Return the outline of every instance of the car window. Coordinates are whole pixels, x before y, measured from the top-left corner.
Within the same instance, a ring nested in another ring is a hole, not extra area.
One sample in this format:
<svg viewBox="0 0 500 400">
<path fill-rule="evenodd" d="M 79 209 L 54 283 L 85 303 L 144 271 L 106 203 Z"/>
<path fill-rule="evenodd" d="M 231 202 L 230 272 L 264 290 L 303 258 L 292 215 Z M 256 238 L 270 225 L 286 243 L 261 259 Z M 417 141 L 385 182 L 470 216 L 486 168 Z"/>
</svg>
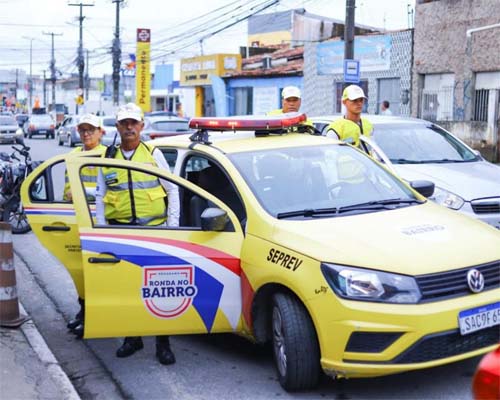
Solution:
<svg viewBox="0 0 500 400">
<path fill-rule="evenodd" d="M 111 127 L 115 127 L 116 125 L 116 118 L 105 118 L 102 120 L 103 126 Z"/>
<path fill-rule="evenodd" d="M 246 218 L 245 208 L 236 188 L 226 172 L 215 162 L 203 156 L 197 155 L 191 155 L 185 160 L 182 175 L 188 180 L 199 186 L 225 203 L 236 215 L 239 221 L 243 222 Z M 210 202 L 195 196 L 191 198 L 184 196 L 184 200 L 193 210 L 194 216 L 194 220 L 197 221 L 196 216 L 199 216 L 204 209 L 210 206 Z"/>
<path fill-rule="evenodd" d="M 158 121 L 150 123 L 152 128 L 160 131 L 175 132 L 185 131 L 189 131 L 189 125 L 188 121 Z"/>
<path fill-rule="evenodd" d="M 174 170 L 178 154 L 178 153 L 177 149 L 161 148 L 160 149 L 160 150 L 163 154 L 170 168 L 170 171 L 173 172 Z"/>
<path fill-rule="evenodd" d="M 420 163 L 442 161 L 460 162 L 465 161 L 474 161 L 479 158 L 458 140 L 444 130 L 436 126 L 427 126 L 423 124 L 406 124 L 396 125 L 388 124 L 386 125 L 377 125 L 374 129 L 373 137 L 376 142 L 393 163 Z"/>
<path fill-rule="evenodd" d="M 415 199 L 413 193 L 400 181 L 365 155 L 348 146 L 331 145 L 331 146 L 315 146 L 296 148 L 286 148 L 231 154 L 230 158 L 238 169 L 246 182 L 261 204 L 271 215 L 298 210 L 342 207 L 366 202 L 390 199 Z"/>
</svg>

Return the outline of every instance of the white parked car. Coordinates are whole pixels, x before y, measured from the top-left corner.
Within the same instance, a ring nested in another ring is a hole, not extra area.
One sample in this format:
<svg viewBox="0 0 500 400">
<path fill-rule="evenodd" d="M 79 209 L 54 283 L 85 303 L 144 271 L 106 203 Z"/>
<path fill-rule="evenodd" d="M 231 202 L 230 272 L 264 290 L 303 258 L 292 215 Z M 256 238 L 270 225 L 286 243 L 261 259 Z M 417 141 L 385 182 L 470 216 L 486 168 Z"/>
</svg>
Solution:
<svg viewBox="0 0 500 400">
<path fill-rule="evenodd" d="M 387 163 L 389 168 L 407 181 L 429 180 L 435 183 L 435 191 L 431 199 L 438 203 L 472 216 L 500 229 L 500 167 L 487 161 L 476 151 L 472 149 L 455 136 L 434 123 L 418 119 L 369 115 L 367 117 L 374 126 L 374 130 L 372 138 L 376 145 L 374 153 L 375 157 Z M 310 118 L 321 133 L 326 136 L 329 123 L 343 116 L 336 115 L 332 116 Z"/>
</svg>

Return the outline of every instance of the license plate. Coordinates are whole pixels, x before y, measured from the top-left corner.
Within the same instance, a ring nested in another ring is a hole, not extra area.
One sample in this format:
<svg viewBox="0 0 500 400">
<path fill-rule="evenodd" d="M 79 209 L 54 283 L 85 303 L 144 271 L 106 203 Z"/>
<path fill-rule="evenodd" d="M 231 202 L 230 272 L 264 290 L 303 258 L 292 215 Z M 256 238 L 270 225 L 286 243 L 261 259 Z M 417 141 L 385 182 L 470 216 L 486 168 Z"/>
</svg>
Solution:
<svg viewBox="0 0 500 400">
<path fill-rule="evenodd" d="M 461 335 L 466 335 L 470 333 L 498 325 L 500 324 L 500 302 L 495 303 L 467 310 L 461 311 L 458 316 L 459 327 Z"/>
<path fill-rule="evenodd" d="M 46 130 L 39 130 L 39 133 L 43 134 L 41 133 L 46 133 Z"/>
</svg>

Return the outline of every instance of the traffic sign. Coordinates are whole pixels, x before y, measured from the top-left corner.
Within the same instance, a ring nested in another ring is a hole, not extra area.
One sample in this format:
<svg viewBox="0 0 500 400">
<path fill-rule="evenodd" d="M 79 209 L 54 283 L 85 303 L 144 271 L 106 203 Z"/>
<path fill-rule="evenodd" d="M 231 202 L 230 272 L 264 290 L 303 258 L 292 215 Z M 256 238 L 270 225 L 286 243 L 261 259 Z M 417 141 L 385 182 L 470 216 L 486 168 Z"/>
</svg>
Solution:
<svg viewBox="0 0 500 400">
<path fill-rule="evenodd" d="M 355 60 L 345 59 L 344 62 L 344 82 L 349 83 L 359 83 L 360 81 L 360 64 L 359 60 Z"/>
</svg>

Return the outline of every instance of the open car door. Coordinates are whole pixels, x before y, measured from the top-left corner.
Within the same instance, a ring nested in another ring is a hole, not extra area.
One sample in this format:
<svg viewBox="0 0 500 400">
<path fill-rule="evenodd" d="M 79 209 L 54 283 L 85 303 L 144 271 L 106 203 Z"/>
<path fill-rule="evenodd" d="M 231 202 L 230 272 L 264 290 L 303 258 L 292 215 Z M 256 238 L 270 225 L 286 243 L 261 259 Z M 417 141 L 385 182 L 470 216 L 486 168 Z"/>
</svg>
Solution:
<svg viewBox="0 0 500 400">
<path fill-rule="evenodd" d="M 242 228 L 233 212 L 219 200 L 188 181 L 147 164 L 111 159 L 86 159 L 81 157 L 68 160 L 67 167 L 72 191 L 82 250 L 81 254 L 84 273 L 86 308 L 84 338 L 220 332 L 231 332 L 239 329 L 241 321 L 240 256 L 243 238 Z M 181 205 L 179 227 L 118 225 L 98 225 L 92 217 L 92 208 L 83 192 L 83 186 L 78 172 L 83 166 L 97 168 L 105 166 L 123 169 L 126 177 L 132 170 L 150 175 L 159 180 L 167 180 L 178 185 Z M 191 221 L 189 203 L 182 200 L 194 195 L 203 198 L 215 205 L 203 214 L 204 229 Z"/>
<path fill-rule="evenodd" d="M 74 281 L 79 297 L 84 298 L 84 288 L 80 240 L 75 211 L 72 201 L 64 198 L 66 162 L 67 158 L 82 157 L 97 157 L 99 153 L 88 152 L 84 153 L 70 153 L 52 158 L 39 166 L 29 175 L 23 184 L 21 191 L 22 200 L 28 219 L 33 231 L 42 245 L 50 251 L 66 268 Z M 91 204 L 92 209 L 96 208 Z"/>
</svg>

